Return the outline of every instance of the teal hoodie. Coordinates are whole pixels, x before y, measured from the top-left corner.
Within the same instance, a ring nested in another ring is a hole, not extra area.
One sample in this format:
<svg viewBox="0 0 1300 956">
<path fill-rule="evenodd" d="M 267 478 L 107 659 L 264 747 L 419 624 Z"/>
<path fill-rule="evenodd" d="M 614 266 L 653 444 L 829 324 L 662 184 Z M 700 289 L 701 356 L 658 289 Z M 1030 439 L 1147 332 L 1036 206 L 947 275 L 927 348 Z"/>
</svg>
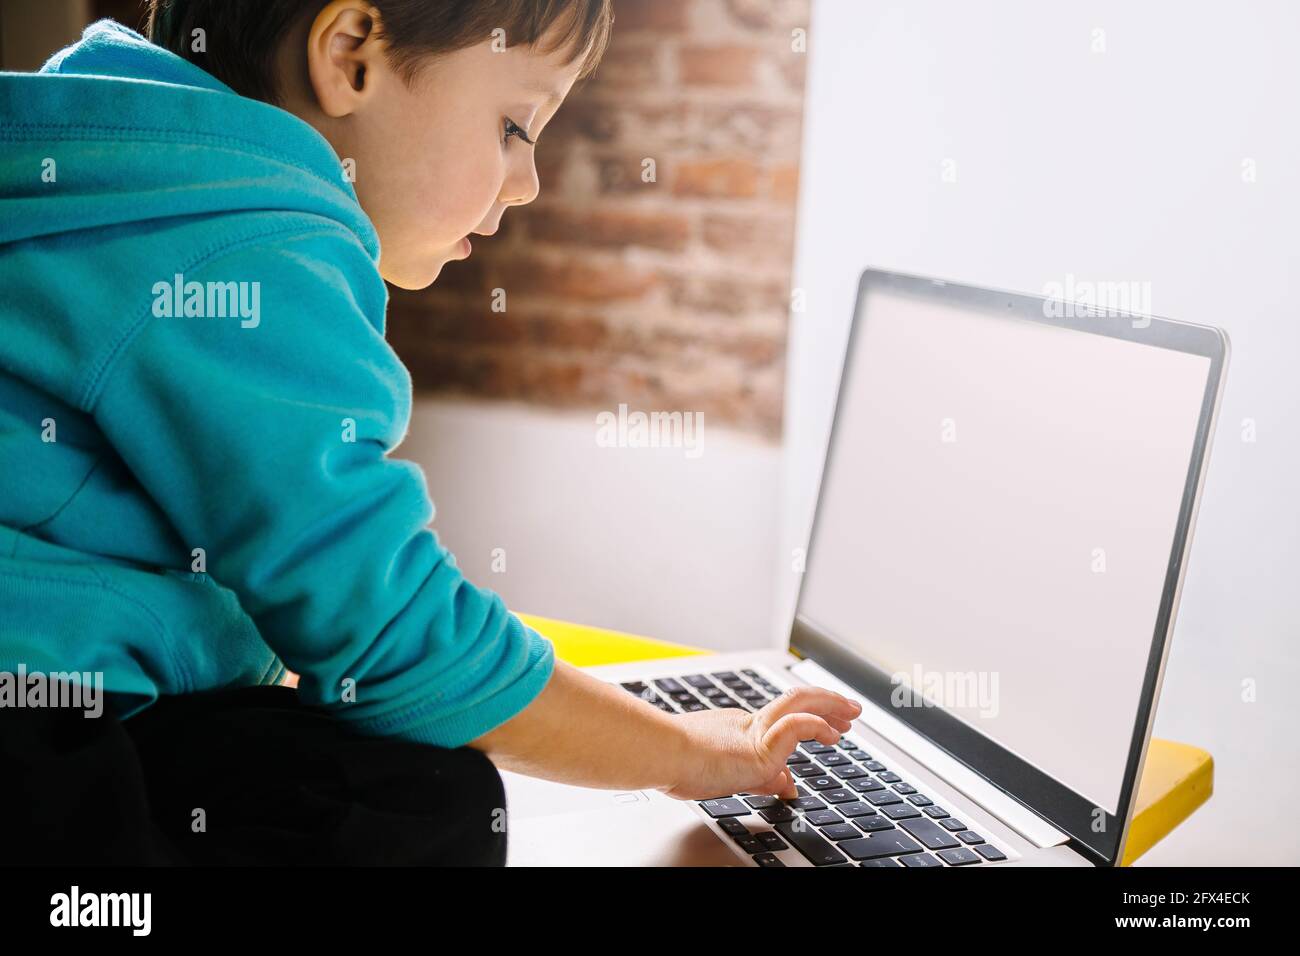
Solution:
<svg viewBox="0 0 1300 956">
<path fill-rule="evenodd" d="M 384 338 L 387 293 L 378 271 L 379 241 L 330 145 L 307 124 L 278 108 L 239 96 L 209 74 L 119 25 L 104 20 L 34 74 L 0 74 L 0 672 L 101 672 L 111 709 L 125 719 L 163 695 L 280 681 L 285 665 L 301 675 L 299 693 L 365 733 L 458 747 L 507 720 L 539 694 L 554 666 L 551 645 L 509 613 L 499 597 L 468 582 L 428 526 L 434 512 L 419 467 L 388 457 L 407 432 L 411 406 L 410 377 Z"/>
</svg>

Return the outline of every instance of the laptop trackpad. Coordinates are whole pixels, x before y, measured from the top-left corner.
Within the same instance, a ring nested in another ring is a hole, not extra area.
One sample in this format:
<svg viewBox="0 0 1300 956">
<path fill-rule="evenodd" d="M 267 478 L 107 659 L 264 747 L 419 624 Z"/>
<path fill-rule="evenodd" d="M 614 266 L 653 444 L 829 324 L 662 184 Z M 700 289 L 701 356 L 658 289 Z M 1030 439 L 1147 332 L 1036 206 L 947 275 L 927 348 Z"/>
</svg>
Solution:
<svg viewBox="0 0 1300 956">
<path fill-rule="evenodd" d="M 574 787 L 503 773 L 508 797 L 507 863 L 512 866 L 602 865 L 607 866 L 736 866 L 740 861 L 688 805 L 653 791 L 622 792 Z"/>
</svg>

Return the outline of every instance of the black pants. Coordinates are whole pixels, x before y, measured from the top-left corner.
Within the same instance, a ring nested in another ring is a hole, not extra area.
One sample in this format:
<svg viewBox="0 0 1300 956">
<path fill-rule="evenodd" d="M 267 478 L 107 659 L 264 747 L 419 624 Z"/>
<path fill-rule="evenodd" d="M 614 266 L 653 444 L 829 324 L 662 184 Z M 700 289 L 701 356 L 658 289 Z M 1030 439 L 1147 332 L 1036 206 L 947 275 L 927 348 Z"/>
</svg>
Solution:
<svg viewBox="0 0 1300 956">
<path fill-rule="evenodd" d="M 80 710 L 0 707 L 0 864 L 185 865 L 214 864 L 371 864 L 502 865 L 505 859 L 504 792 L 499 774 L 484 754 L 468 748 L 450 750 L 398 740 L 361 736 L 324 711 L 302 705 L 294 689 L 262 686 L 162 699 L 124 722 L 105 712 L 88 720 Z"/>
</svg>

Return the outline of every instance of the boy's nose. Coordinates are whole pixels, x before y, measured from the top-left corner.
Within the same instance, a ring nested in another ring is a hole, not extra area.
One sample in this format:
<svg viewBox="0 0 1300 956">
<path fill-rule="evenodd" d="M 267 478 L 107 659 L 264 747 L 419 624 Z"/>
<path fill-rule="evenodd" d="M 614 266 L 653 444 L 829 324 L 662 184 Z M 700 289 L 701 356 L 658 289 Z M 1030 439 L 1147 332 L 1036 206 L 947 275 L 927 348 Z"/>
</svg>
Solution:
<svg viewBox="0 0 1300 956">
<path fill-rule="evenodd" d="M 500 200 L 504 205 L 517 205 L 528 204 L 535 200 L 541 189 L 531 149 L 526 158 L 522 158 L 518 165 L 513 167 L 503 184 Z"/>
</svg>

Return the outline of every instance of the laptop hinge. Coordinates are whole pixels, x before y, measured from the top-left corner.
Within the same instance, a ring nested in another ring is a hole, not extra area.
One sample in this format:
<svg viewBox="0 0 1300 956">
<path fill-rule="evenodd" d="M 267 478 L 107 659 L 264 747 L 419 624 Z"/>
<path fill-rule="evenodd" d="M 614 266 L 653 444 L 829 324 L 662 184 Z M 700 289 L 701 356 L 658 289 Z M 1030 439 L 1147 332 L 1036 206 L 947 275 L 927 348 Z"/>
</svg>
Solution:
<svg viewBox="0 0 1300 956">
<path fill-rule="evenodd" d="M 805 659 L 792 666 L 789 670 L 803 681 L 835 691 L 860 703 L 864 710 L 858 720 L 944 780 L 1026 839 L 1041 848 L 1068 843 L 1068 837 L 1039 815 L 1004 793 L 894 716 L 862 696 L 812 660 Z"/>
</svg>

